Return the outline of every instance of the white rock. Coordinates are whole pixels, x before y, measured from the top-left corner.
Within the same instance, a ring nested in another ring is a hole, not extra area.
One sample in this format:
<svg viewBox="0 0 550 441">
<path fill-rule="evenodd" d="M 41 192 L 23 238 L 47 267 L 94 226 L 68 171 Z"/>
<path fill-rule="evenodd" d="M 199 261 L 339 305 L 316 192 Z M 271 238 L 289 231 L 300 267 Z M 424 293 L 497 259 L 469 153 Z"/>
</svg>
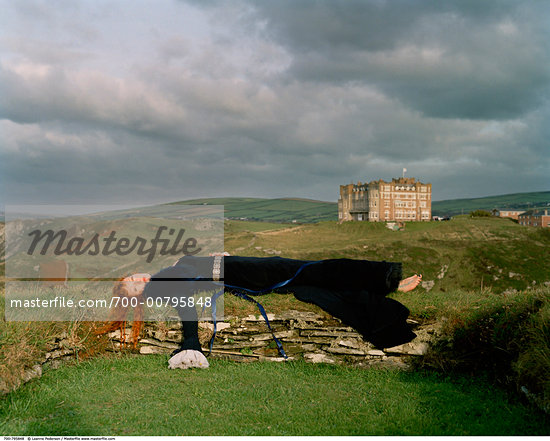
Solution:
<svg viewBox="0 0 550 441">
<path fill-rule="evenodd" d="M 146 355 L 157 354 L 162 354 L 169 353 L 170 349 L 157 346 L 143 346 L 141 347 L 140 348 L 140 354 Z"/>
<path fill-rule="evenodd" d="M 231 327 L 231 323 L 221 322 L 217 322 L 216 329 L 217 327 L 217 332 L 219 332 L 223 330 Z M 213 331 L 214 328 L 213 323 L 205 322 L 199 322 L 199 327 L 205 329 L 207 329 Z"/>
<path fill-rule="evenodd" d="M 429 291 L 434 287 L 435 283 L 433 280 L 428 280 L 430 281 L 423 281 L 421 284 L 422 288 L 423 288 L 427 291 Z"/>
<path fill-rule="evenodd" d="M 323 349 L 327 352 L 334 354 L 351 355 L 360 355 L 358 356 L 366 355 L 366 352 L 362 350 L 358 349 L 345 348 L 335 347 L 324 347 Z"/>
<path fill-rule="evenodd" d="M 305 361 L 313 363 L 335 363 L 335 361 L 331 358 L 324 354 L 320 353 L 306 353 L 308 354 L 304 354 L 304 357 Z"/>
<path fill-rule="evenodd" d="M 120 339 L 121 337 L 121 333 L 120 329 L 115 330 L 115 331 L 108 333 L 108 337 L 112 339 Z M 127 329 L 126 327 L 124 334 L 125 339 L 128 340 L 131 336 L 132 332 L 131 329 Z"/>
<path fill-rule="evenodd" d="M 24 382 L 30 381 L 30 380 L 34 378 L 41 377 L 42 375 L 42 369 L 41 365 L 37 364 L 31 368 L 25 371 L 22 378 Z"/>
<path fill-rule="evenodd" d="M 59 349 L 47 353 L 45 354 L 45 358 L 46 360 L 59 358 L 71 354 L 73 354 L 74 351 L 70 349 Z"/>
<path fill-rule="evenodd" d="M 408 355 L 424 355 L 427 351 L 429 347 L 428 343 L 422 342 L 412 342 L 406 344 L 400 345 L 390 348 L 386 348 L 384 352 L 389 353 L 394 353 Z"/>
<path fill-rule="evenodd" d="M 172 357 L 169 361 L 169 369 L 178 369 L 201 368 L 208 368 L 209 364 L 205 356 L 201 352 L 194 350 L 183 350 Z"/>
<path fill-rule="evenodd" d="M 179 346 L 178 344 L 168 342 L 164 342 L 156 340 L 150 339 L 141 339 L 139 343 L 143 345 L 156 346 L 164 348 L 171 350 L 177 349 Z"/>
<path fill-rule="evenodd" d="M 264 319 L 263 317 L 260 313 L 256 315 L 247 315 L 249 316 L 243 318 L 242 321 L 246 321 L 257 322 L 262 321 L 263 323 Z M 271 313 L 266 313 L 267 317 L 270 322 L 274 321 L 275 319 L 275 314 Z"/>
<path fill-rule="evenodd" d="M 367 351 L 367 355 L 374 356 L 383 356 L 385 355 L 384 351 L 375 349 Z"/>
<path fill-rule="evenodd" d="M 350 340 L 341 340 L 337 343 L 341 346 L 342 346 L 354 349 L 361 349 L 361 346 L 359 342 L 358 341 Z"/>
</svg>

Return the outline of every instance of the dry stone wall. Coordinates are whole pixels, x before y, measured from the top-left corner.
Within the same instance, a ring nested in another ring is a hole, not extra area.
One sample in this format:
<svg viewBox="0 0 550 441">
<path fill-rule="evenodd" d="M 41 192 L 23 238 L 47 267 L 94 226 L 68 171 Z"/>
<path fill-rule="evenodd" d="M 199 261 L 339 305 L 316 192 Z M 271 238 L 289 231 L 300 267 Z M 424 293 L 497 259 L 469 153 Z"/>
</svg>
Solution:
<svg viewBox="0 0 550 441">
<path fill-rule="evenodd" d="M 67 333 L 63 333 L 55 338 L 50 345 L 50 350 L 41 359 L 36 361 L 31 367 L 26 368 L 14 384 L 8 384 L 4 379 L 0 378 L 0 395 L 3 395 L 11 391 L 16 389 L 23 384 L 35 378 L 40 378 L 48 369 L 55 369 L 67 362 L 72 362 L 78 358 L 78 349 L 71 342 Z"/>
<path fill-rule="evenodd" d="M 418 337 L 411 343 L 381 350 L 364 341 L 359 333 L 352 328 L 344 325 L 337 319 L 312 312 L 296 311 L 289 311 L 281 314 L 268 314 L 268 318 L 275 335 L 282 342 L 285 352 L 291 360 L 301 359 L 312 363 L 351 364 L 361 366 L 379 365 L 406 368 L 408 357 L 422 355 L 426 352 L 430 340 L 435 330 L 418 328 L 418 323 L 411 320 L 410 323 L 417 328 Z M 261 315 L 250 315 L 245 317 L 227 317 L 225 322 L 218 323 L 215 341 L 213 346 L 212 357 L 246 362 L 255 360 L 284 361 L 278 352 L 274 341 Z M 182 338 L 180 325 L 177 321 L 166 323 L 147 323 L 138 347 L 141 354 L 168 354 L 177 349 Z M 199 322 L 199 337 L 206 352 L 213 330 L 212 322 Z M 120 345 L 120 331 L 116 331 L 110 334 L 116 345 Z M 130 329 L 126 329 L 126 341 L 130 334 Z"/>
<path fill-rule="evenodd" d="M 268 314 L 268 318 L 276 336 L 281 342 L 290 360 L 302 359 L 314 363 L 345 364 L 363 367 L 373 366 L 407 368 L 411 356 L 424 355 L 436 329 L 430 326 L 419 327 L 417 322 L 409 321 L 415 328 L 418 337 L 411 343 L 381 350 L 364 341 L 354 329 L 346 326 L 333 317 L 312 312 L 296 311 L 290 311 L 280 314 Z M 250 315 L 245 317 L 227 317 L 226 321 L 218 323 L 216 336 L 211 357 L 242 362 L 265 361 L 285 361 L 278 351 L 262 315 Z M 30 368 L 26 369 L 18 384 L 8 386 L 4 381 L 0 379 L 0 396 L 31 380 L 42 376 L 43 372 L 76 360 L 81 347 L 77 348 L 71 342 L 69 336 L 65 333 L 55 338 L 48 352 Z M 182 338 L 181 326 L 179 322 L 147 322 L 138 343 L 139 353 L 144 355 L 153 354 L 170 354 L 173 350 L 178 348 Z M 213 331 L 213 325 L 209 322 L 199 322 L 199 338 L 206 354 Z M 111 350 L 118 351 L 121 347 L 121 332 L 118 330 L 109 334 L 111 341 Z M 125 342 L 129 341 L 131 326 L 125 329 Z"/>
</svg>

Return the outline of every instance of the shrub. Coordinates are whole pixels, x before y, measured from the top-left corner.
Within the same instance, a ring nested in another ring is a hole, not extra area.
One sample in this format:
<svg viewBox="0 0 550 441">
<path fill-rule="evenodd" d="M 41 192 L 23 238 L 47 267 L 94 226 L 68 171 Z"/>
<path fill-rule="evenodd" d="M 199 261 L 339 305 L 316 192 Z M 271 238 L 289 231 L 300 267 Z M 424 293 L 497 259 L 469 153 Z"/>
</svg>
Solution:
<svg viewBox="0 0 550 441">
<path fill-rule="evenodd" d="M 491 212 L 484 210 L 476 210 L 471 212 L 470 213 L 470 217 L 490 217 L 492 216 Z"/>
<path fill-rule="evenodd" d="M 470 312 L 451 316 L 442 332 L 442 336 L 434 345 L 422 362 L 425 367 L 434 367 L 448 371 L 464 371 L 476 374 L 487 373 L 496 382 L 523 392 L 527 391 L 536 398 L 537 403 L 544 409 L 550 409 L 550 290 L 545 289 L 521 292 L 510 295 L 491 295 L 487 302 Z"/>
</svg>

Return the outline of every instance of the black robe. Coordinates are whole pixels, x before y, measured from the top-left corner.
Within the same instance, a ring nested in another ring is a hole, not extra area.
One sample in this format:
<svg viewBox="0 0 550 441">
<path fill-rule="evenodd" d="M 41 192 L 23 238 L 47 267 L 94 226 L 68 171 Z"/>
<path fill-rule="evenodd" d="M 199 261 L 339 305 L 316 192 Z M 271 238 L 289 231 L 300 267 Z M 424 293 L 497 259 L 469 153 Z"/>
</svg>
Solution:
<svg viewBox="0 0 550 441">
<path fill-rule="evenodd" d="M 400 263 L 345 259 L 332 259 L 315 262 L 277 257 L 260 258 L 254 257 L 225 256 L 221 266 L 220 281 L 224 283 L 225 292 L 235 292 L 242 288 L 247 289 L 246 293 L 253 296 L 259 294 L 254 292 L 267 290 L 284 294 L 291 293 L 299 300 L 317 305 L 330 314 L 358 331 L 365 339 L 381 349 L 409 342 L 416 337 L 406 322 L 409 313 L 408 309 L 400 303 L 385 296 L 396 290 L 402 277 L 402 268 Z M 193 279 L 199 277 L 205 280 L 212 280 L 213 257 L 186 257 L 180 259 L 175 266 L 163 270 L 153 276 L 144 291 L 147 297 L 167 296 L 166 288 L 160 289 L 159 281 L 164 280 L 183 279 L 182 283 L 193 283 Z M 200 350 L 198 339 L 197 313 L 194 308 L 181 309 L 177 310 L 182 320 L 184 338 L 181 349 L 191 349 Z M 167 294 L 177 296 L 177 284 L 171 283 L 172 291 Z M 286 285 L 270 290 L 275 284 L 290 280 Z"/>
</svg>

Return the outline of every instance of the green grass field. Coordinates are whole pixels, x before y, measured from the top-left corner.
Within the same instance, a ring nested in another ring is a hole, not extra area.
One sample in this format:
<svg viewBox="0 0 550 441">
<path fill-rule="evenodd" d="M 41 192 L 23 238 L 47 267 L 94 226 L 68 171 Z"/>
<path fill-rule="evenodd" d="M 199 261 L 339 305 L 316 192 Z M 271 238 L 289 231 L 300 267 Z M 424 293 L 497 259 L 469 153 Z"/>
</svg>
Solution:
<svg viewBox="0 0 550 441">
<path fill-rule="evenodd" d="M 39 381 L 35 381 L 0 402 L 0 435 L 162 435 L 292 435 L 297 436 L 326 435 L 544 435 L 550 432 L 550 424 L 540 420 L 540 415 L 510 399 L 501 391 L 495 390 L 482 378 L 380 370 L 363 370 L 325 365 L 312 365 L 301 362 L 236 364 L 232 362 L 213 361 L 209 370 L 186 371 L 166 369 L 167 356 L 149 356 L 99 359 L 51 372 Z"/>
<path fill-rule="evenodd" d="M 0 399 L 0 435 L 45 435 L 49 434 L 108 435 L 334 435 L 546 435 L 550 433 L 548 418 L 533 406 L 515 401 L 521 386 L 547 397 L 550 390 L 550 311 L 550 268 L 543 263 L 550 245 L 550 231 L 523 227 L 507 219 L 457 217 L 450 222 L 408 223 L 404 231 L 390 231 L 382 224 L 325 222 L 300 225 L 262 222 L 225 221 L 225 248 L 229 253 L 254 256 L 283 256 L 304 259 L 345 258 L 403 261 L 405 273 L 423 273 L 425 281 L 434 281 L 431 289 L 419 288 L 409 294 L 395 293 L 393 297 L 407 306 L 413 317 L 421 322 L 444 321 L 444 335 L 414 372 L 377 371 L 301 363 L 271 364 L 237 364 L 214 360 L 209 371 L 167 371 L 165 356 L 105 358 L 94 348 L 99 357 L 50 372 Z M 0 374 L 18 376 L 44 354 L 51 339 L 65 331 L 83 354 L 90 343 L 84 324 L 9 322 L 1 321 L 0 326 Z M 268 312 L 317 308 L 286 296 L 270 294 L 260 300 Z M 257 312 L 253 304 L 226 295 L 225 314 L 245 315 Z M 188 420 L 180 418 L 184 412 L 191 412 Z M 3 298 L 0 299 L 0 311 L 3 317 Z M 500 386 L 508 388 L 509 396 Z"/>
<path fill-rule="evenodd" d="M 541 264 L 550 246 L 550 230 L 524 227 L 508 219 L 492 218 L 471 218 L 460 215 L 449 222 L 415 222 L 407 223 L 404 231 L 390 231 L 382 223 L 350 222 L 341 224 L 330 222 L 293 226 L 281 230 L 255 231 L 234 228 L 234 232 L 225 236 L 225 249 L 232 254 L 255 256 L 281 255 L 287 257 L 312 260 L 332 258 L 345 258 L 396 261 L 403 262 L 405 274 L 422 273 L 425 281 L 433 281 L 433 287 L 430 292 L 457 290 L 467 291 L 490 288 L 498 292 L 524 289 L 550 282 L 550 266 Z"/>
</svg>

